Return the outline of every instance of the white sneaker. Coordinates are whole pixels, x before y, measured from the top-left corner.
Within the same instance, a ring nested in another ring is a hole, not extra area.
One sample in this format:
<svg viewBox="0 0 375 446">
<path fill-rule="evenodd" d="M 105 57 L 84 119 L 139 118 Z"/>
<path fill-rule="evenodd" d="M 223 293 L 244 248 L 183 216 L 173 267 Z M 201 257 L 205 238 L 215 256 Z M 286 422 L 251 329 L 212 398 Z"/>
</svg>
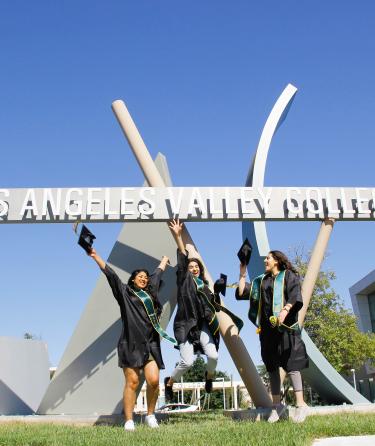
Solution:
<svg viewBox="0 0 375 446">
<path fill-rule="evenodd" d="M 145 418 L 145 422 L 147 426 L 154 429 L 155 428 L 159 428 L 159 425 L 156 418 L 154 414 L 150 415 L 147 415 Z"/>
<path fill-rule="evenodd" d="M 306 404 L 305 406 L 297 406 L 294 417 L 293 416 L 293 421 L 297 423 L 301 423 L 305 421 L 306 418 L 309 414 L 309 408 Z"/>
<path fill-rule="evenodd" d="M 268 423 L 274 423 L 278 421 L 285 413 L 288 407 L 282 404 L 279 404 L 274 406 L 269 417 L 267 420 Z"/>
<path fill-rule="evenodd" d="M 135 425 L 133 420 L 129 420 L 125 422 L 124 426 L 124 430 L 127 431 L 134 431 L 135 429 Z"/>
</svg>

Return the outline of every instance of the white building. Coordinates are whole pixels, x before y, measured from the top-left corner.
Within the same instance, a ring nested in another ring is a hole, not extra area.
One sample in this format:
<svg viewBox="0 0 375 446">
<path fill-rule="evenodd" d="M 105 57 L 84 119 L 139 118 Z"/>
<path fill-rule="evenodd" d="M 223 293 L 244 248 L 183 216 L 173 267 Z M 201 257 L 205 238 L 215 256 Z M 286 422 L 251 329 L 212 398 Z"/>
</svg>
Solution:
<svg viewBox="0 0 375 446">
<path fill-rule="evenodd" d="M 366 332 L 371 332 L 375 333 L 375 270 L 373 270 L 363 278 L 353 285 L 349 290 L 352 302 L 353 310 L 358 319 L 358 326 L 361 331 Z"/>
<path fill-rule="evenodd" d="M 357 318 L 358 327 L 362 332 L 369 333 L 375 333 L 375 269 L 368 274 L 353 285 L 349 290 L 351 298 L 353 310 Z M 372 381 L 375 377 L 375 368 L 371 366 L 367 363 L 364 368 L 364 374 L 360 373 L 359 378 L 370 378 Z"/>
<path fill-rule="evenodd" d="M 251 406 L 251 399 L 242 381 L 224 381 L 221 377 L 219 379 L 213 382 L 213 390 L 222 392 L 225 408 L 226 409 L 239 409 L 239 404 L 238 397 L 241 392 L 242 396 L 242 400 L 247 406 Z M 205 382 L 182 382 L 174 384 L 174 390 L 177 394 L 178 400 L 179 403 L 192 404 L 196 404 L 200 408 L 207 408 L 207 404 L 204 398 L 205 392 L 204 390 Z M 146 395 L 146 383 L 144 383 L 136 401 L 135 412 L 142 413 L 147 410 Z M 160 393 L 157 404 L 157 408 L 158 408 L 165 404 L 164 384 L 160 384 Z M 186 391 L 192 391 L 192 396 L 188 401 L 184 393 Z"/>
</svg>

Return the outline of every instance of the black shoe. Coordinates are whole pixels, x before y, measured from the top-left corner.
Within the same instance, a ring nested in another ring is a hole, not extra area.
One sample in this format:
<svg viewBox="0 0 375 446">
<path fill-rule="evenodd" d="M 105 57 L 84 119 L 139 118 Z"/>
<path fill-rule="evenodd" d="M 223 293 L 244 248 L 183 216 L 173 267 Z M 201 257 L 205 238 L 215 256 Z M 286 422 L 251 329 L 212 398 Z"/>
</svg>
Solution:
<svg viewBox="0 0 375 446">
<path fill-rule="evenodd" d="M 212 392 L 213 384 L 213 380 L 207 378 L 207 370 L 205 373 L 205 389 L 206 393 L 210 393 Z"/>
<path fill-rule="evenodd" d="M 165 394 L 165 398 L 166 402 L 172 402 L 173 400 L 173 386 L 167 385 L 167 384 L 169 381 L 170 377 L 166 377 L 164 380 Z"/>
</svg>

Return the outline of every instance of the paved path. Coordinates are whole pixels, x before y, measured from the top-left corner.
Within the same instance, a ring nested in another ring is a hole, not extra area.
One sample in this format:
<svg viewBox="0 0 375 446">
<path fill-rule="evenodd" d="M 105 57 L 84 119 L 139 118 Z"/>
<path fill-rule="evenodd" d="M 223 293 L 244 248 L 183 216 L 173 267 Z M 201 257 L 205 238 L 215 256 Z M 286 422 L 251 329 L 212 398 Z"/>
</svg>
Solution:
<svg viewBox="0 0 375 446">
<path fill-rule="evenodd" d="M 30 424 L 46 423 L 67 425 L 84 426 L 107 425 L 123 425 L 124 421 L 123 415 L 119 414 L 109 415 L 97 415 L 38 415 L 16 416 L 8 416 L 0 415 L 0 424 L 12 423 L 16 422 Z M 165 421 L 169 419 L 169 415 L 165 413 L 156 413 L 156 418 L 160 421 Z M 145 414 L 134 414 L 134 421 L 139 423 L 144 421 Z"/>
<path fill-rule="evenodd" d="M 371 403 L 366 404 L 354 404 L 356 405 L 345 404 L 337 406 L 319 406 L 309 407 L 309 416 L 316 415 L 323 416 L 344 413 L 348 414 L 351 413 L 375 413 L 375 404 Z M 228 410 L 223 412 L 225 416 L 231 417 L 236 420 L 250 420 L 255 421 L 264 420 L 268 418 L 271 412 L 271 409 L 262 409 L 257 409 Z M 295 412 L 295 408 L 288 406 L 288 411 L 287 416 L 293 419 Z M 375 442 L 371 445 L 375 446 Z"/>
<path fill-rule="evenodd" d="M 375 446 L 375 434 L 370 436 L 358 436 L 338 437 L 334 437 L 316 440 L 314 441 L 312 446 Z"/>
</svg>

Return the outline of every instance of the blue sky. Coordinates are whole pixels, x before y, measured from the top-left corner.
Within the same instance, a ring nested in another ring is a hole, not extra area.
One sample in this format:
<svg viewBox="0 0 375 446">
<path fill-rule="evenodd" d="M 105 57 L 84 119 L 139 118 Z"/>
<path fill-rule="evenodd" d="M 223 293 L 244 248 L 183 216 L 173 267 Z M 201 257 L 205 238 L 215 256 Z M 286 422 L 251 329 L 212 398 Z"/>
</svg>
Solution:
<svg viewBox="0 0 375 446">
<path fill-rule="evenodd" d="M 111 111 L 111 101 L 121 98 L 125 101 L 152 155 L 160 151 L 166 155 L 174 184 L 178 186 L 242 186 L 265 121 L 276 99 L 288 83 L 294 84 L 299 90 L 287 119 L 274 138 L 269 156 L 265 183 L 269 186 L 374 186 L 375 94 L 375 4 L 369 0 L 358 3 L 338 1 L 188 1 L 68 1 L 1 1 L 0 6 L 0 188 L 31 187 L 140 186 L 143 178 Z M 51 364 L 57 365 L 98 277 L 98 271 L 77 246 L 70 225 L 0 225 L 0 290 L 0 336 L 22 336 L 27 330 L 48 342 Z M 345 223 L 336 223 L 331 239 L 325 267 L 337 271 L 335 289 L 350 307 L 349 287 L 375 267 L 373 252 L 375 227 L 373 222 Z M 235 253 L 241 243 L 241 225 L 237 223 L 193 223 L 188 226 L 213 276 L 225 271 L 231 281 L 237 280 L 238 268 Z M 319 228 L 319 223 L 268 223 L 271 248 L 287 251 L 294 246 L 311 249 Z M 120 224 L 96 224 L 91 227 L 98 238 L 96 245 L 104 258 L 108 255 L 120 230 Z M 260 361 L 258 343 L 252 326 L 247 322 L 242 334 L 256 363 Z M 226 350 L 222 346 L 219 368 L 238 376 Z M 246 305 L 235 302 L 230 290 L 225 301 L 231 309 L 245 316 Z M 165 362 L 172 365 L 178 356 L 163 345 Z"/>
</svg>

